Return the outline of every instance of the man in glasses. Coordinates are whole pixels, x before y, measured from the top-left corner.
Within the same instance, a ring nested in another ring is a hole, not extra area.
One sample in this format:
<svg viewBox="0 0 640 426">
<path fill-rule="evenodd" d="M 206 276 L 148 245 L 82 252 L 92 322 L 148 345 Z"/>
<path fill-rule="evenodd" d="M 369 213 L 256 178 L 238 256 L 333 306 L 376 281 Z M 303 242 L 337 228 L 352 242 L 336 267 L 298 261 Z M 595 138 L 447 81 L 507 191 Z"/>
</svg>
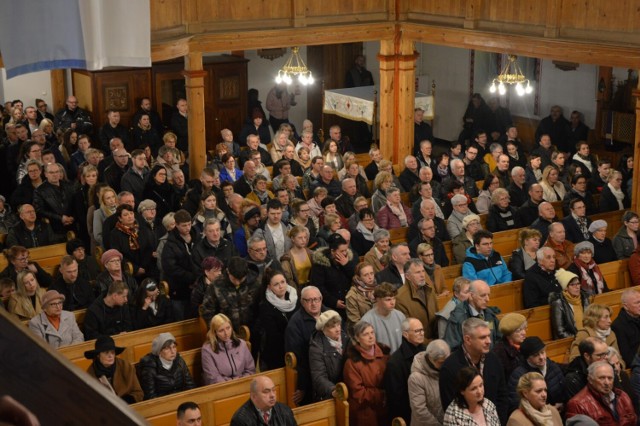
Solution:
<svg viewBox="0 0 640 426">
<path fill-rule="evenodd" d="M 407 422 L 411 420 L 411 408 L 409 403 L 409 399 L 407 383 L 411 372 L 411 368 L 415 355 L 425 350 L 425 331 L 420 321 L 416 318 L 408 317 L 402 323 L 402 341 L 400 346 L 390 357 L 385 371 L 384 380 L 384 385 L 388 395 L 394 395 L 394 397 L 388 399 L 388 409 L 390 418 L 401 417 Z M 441 345 L 446 346 L 445 342 L 440 339 Z"/>
<path fill-rule="evenodd" d="M 300 295 L 302 309 L 299 309 L 290 319 L 285 332 L 285 352 L 293 352 L 296 356 L 298 363 L 298 376 L 297 389 L 295 390 L 293 399 L 296 404 L 301 405 L 312 402 L 312 387 L 309 366 L 309 344 L 312 333 L 315 330 L 316 320 L 327 308 L 322 304 L 322 295 L 319 289 L 312 284 L 303 288 Z"/>
<path fill-rule="evenodd" d="M 565 378 L 566 399 L 570 399 L 586 386 L 588 382 L 588 366 L 598 361 L 607 361 L 609 352 L 608 346 L 603 340 L 598 337 L 586 337 L 578 346 L 580 356 L 577 357 L 569 364 Z"/>
<path fill-rule="evenodd" d="M 74 129 L 79 134 L 91 134 L 93 130 L 93 125 L 89 113 L 85 110 L 79 107 L 77 98 L 73 95 L 72 95 L 67 98 L 65 108 L 61 109 L 55 116 L 55 128 L 64 131 L 68 129 Z"/>
</svg>

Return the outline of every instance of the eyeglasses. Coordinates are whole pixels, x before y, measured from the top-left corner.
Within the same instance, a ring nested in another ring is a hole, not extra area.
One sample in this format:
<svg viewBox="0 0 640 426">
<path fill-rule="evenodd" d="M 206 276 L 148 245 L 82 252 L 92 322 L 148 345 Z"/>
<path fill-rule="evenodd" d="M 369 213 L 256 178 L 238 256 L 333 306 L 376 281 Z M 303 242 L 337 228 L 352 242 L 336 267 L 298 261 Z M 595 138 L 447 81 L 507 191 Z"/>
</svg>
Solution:
<svg viewBox="0 0 640 426">
<path fill-rule="evenodd" d="M 15 260 L 21 262 L 28 261 L 29 256 L 22 256 L 24 257 L 19 257 L 15 258 Z"/>
<path fill-rule="evenodd" d="M 322 300 L 322 298 L 318 297 L 314 298 L 302 298 L 302 302 L 303 301 L 306 303 L 311 303 L 315 304 L 316 303 L 320 303 Z"/>
<path fill-rule="evenodd" d="M 634 224 L 635 225 L 640 223 L 640 221 L 631 221 L 627 222 L 630 224 Z"/>
<path fill-rule="evenodd" d="M 593 354 L 594 357 L 600 359 L 606 358 L 609 354 L 610 352 L 607 350 L 606 352 L 596 353 Z"/>
<path fill-rule="evenodd" d="M 51 302 L 47 305 L 56 307 L 63 306 L 63 302 L 59 301 L 57 302 Z"/>
<path fill-rule="evenodd" d="M 419 329 L 411 330 L 413 333 L 420 334 L 424 334 L 425 330 L 422 328 Z"/>
</svg>

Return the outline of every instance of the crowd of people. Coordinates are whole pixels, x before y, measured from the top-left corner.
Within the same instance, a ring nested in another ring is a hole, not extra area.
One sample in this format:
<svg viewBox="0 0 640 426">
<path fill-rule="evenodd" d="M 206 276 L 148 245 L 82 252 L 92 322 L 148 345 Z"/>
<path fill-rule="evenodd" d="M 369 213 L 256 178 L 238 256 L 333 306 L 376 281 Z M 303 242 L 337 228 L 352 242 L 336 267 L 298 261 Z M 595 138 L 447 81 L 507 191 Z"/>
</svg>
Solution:
<svg viewBox="0 0 640 426">
<path fill-rule="evenodd" d="M 202 345 L 202 384 L 219 383 L 283 366 L 286 351 L 296 354 L 299 376 L 293 401 L 299 405 L 333 397 L 338 381 L 347 384 L 352 425 L 388 424 L 395 416 L 414 424 L 561 424 L 561 417 L 591 416 L 600 424 L 633 424 L 640 394 L 632 384 L 640 378 L 640 294 L 631 288 L 622 294 L 623 310 L 613 322 L 610 308 L 593 303 L 593 296 L 610 291 L 598 264 L 628 258 L 633 284 L 640 284 L 639 215 L 629 211 L 633 158 L 625 155 L 616 171 L 609 160 L 592 156 L 578 111 L 567 121 L 558 106 L 539 123 L 536 148 L 527 153 L 506 109 L 474 95 L 466 112 L 461 137 L 435 157 L 433 133 L 420 108 L 415 111 L 414 151 L 404 158 L 400 174 L 373 144 L 368 164 L 359 164 L 351 142 L 336 125 L 330 127 L 328 139 L 322 144 L 307 119 L 299 132 L 284 116 L 268 122 L 258 103 L 251 108 L 239 141 L 225 128 L 206 167 L 190 180 L 188 166 L 187 104 L 181 98 L 167 128 L 145 97 L 129 128 L 122 126 L 118 111 L 108 111 L 106 125 L 94 130 L 90 116 L 72 95 L 54 117 L 41 100 L 25 108 L 19 99 L 6 106 L 0 187 L 0 224 L 5 228 L 7 268 L 0 273 L 0 287 L 7 308 L 54 348 L 97 338 L 88 372 L 129 403 L 196 387 L 171 333 L 158 334 L 136 371 L 117 356 L 122 351 L 109 336 L 200 316 L 210 328 Z M 523 306 L 530 308 L 550 304 L 553 338 L 574 337 L 569 366 L 560 366 L 546 357 L 544 341 L 528 335 L 526 318 L 512 312 L 498 320 L 499 310 L 490 306 L 491 286 L 523 278 Z M 29 258 L 29 249 L 66 241 L 67 253 L 54 277 Z M 493 232 L 519 229 L 518 246 L 507 262 L 493 247 Z M 612 241 L 606 237 L 608 223 L 588 217 L 596 213 L 620 210 L 624 224 Z M 461 263 L 462 273 L 450 290 L 446 288 L 442 267 Z M 391 245 L 390 229 L 407 228 L 407 241 Z M 87 309 L 82 328 L 77 325 L 72 310 Z M 552 203 L 563 202 L 564 218 L 558 221 Z M 251 331 L 249 343 L 239 337 L 243 325 Z M 439 311 L 437 297 L 451 298 Z M 453 259 L 443 248 L 451 240 Z M 248 408 L 239 417 L 256 415 Z M 254 384 L 269 389 L 269 382 Z M 624 368 L 633 368 L 631 379 Z"/>
</svg>

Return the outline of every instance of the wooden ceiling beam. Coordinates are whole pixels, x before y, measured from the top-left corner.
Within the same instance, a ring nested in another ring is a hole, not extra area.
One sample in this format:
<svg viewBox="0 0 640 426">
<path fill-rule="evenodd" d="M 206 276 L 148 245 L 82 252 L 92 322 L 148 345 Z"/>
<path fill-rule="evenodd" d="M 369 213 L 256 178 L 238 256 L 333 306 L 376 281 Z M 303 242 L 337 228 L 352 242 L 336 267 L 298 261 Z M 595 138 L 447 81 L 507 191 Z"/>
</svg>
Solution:
<svg viewBox="0 0 640 426">
<path fill-rule="evenodd" d="M 563 40 L 532 36 L 499 34 L 490 32 L 433 26 L 415 23 L 400 23 L 404 36 L 413 39 L 418 42 L 499 53 L 510 53 L 535 58 L 554 59 L 577 63 L 640 69 L 640 48 L 573 40 Z"/>
</svg>

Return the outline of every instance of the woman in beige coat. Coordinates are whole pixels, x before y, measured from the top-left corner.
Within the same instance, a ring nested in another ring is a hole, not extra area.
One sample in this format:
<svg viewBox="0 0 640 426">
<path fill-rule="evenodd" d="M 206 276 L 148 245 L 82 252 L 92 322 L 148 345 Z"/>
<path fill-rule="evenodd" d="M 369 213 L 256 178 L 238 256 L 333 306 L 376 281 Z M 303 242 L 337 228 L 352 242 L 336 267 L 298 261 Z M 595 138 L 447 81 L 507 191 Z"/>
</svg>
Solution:
<svg viewBox="0 0 640 426">
<path fill-rule="evenodd" d="M 11 297 L 8 303 L 8 311 L 16 315 L 21 320 L 29 320 L 42 312 L 41 300 L 46 291 L 39 286 L 35 273 L 30 270 L 21 271 L 17 276 L 17 285 L 16 292 Z"/>
<path fill-rule="evenodd" d="M 611 308 L 605 305 L 597 304 L 590 304 L 584 312 L 583 324 L 584 328 L 578 331 L 571 346 L 570 353 L 570 362 L 580 355 L 578 346 L 582 341 L 588 337 L 598 337 L 605 341 L 607 345 L 613 347 L 619 352 L 616 334 L 611 328 L 612 319 L 611 318 L 612 312 Z M 623 362 L 623 369 L 625 367 Z"/>
<path fill-rule="evenodd" d="M 512 413 L 507 423 L 507 426 L 534 426 L 542 424 L 552 426 L 562 426 L 563 424 L 559 413 L 555 407 L 546 403 L 547 397 L 547 388 L 544 377 L 539 372 L 531 372 L 522 376 L 519 380 L 517 387 L 517 391 L 520 396 L 520 407 Z"/>
<path fill-rule="evenodd" d="M 444 410 L 441 403 L 439 388 L 439 372 L 444 362 L 450 353 L 450 348 L 444 340 L 439 339 L 431 341 L 425 351 L 417 354 L 414 358 L 408 382 L 408 388 L 410 404 L 412 412 L 411 423 L 415 425 L 434 426 L 442 425 L 444 418 Z"/>
</svg>

